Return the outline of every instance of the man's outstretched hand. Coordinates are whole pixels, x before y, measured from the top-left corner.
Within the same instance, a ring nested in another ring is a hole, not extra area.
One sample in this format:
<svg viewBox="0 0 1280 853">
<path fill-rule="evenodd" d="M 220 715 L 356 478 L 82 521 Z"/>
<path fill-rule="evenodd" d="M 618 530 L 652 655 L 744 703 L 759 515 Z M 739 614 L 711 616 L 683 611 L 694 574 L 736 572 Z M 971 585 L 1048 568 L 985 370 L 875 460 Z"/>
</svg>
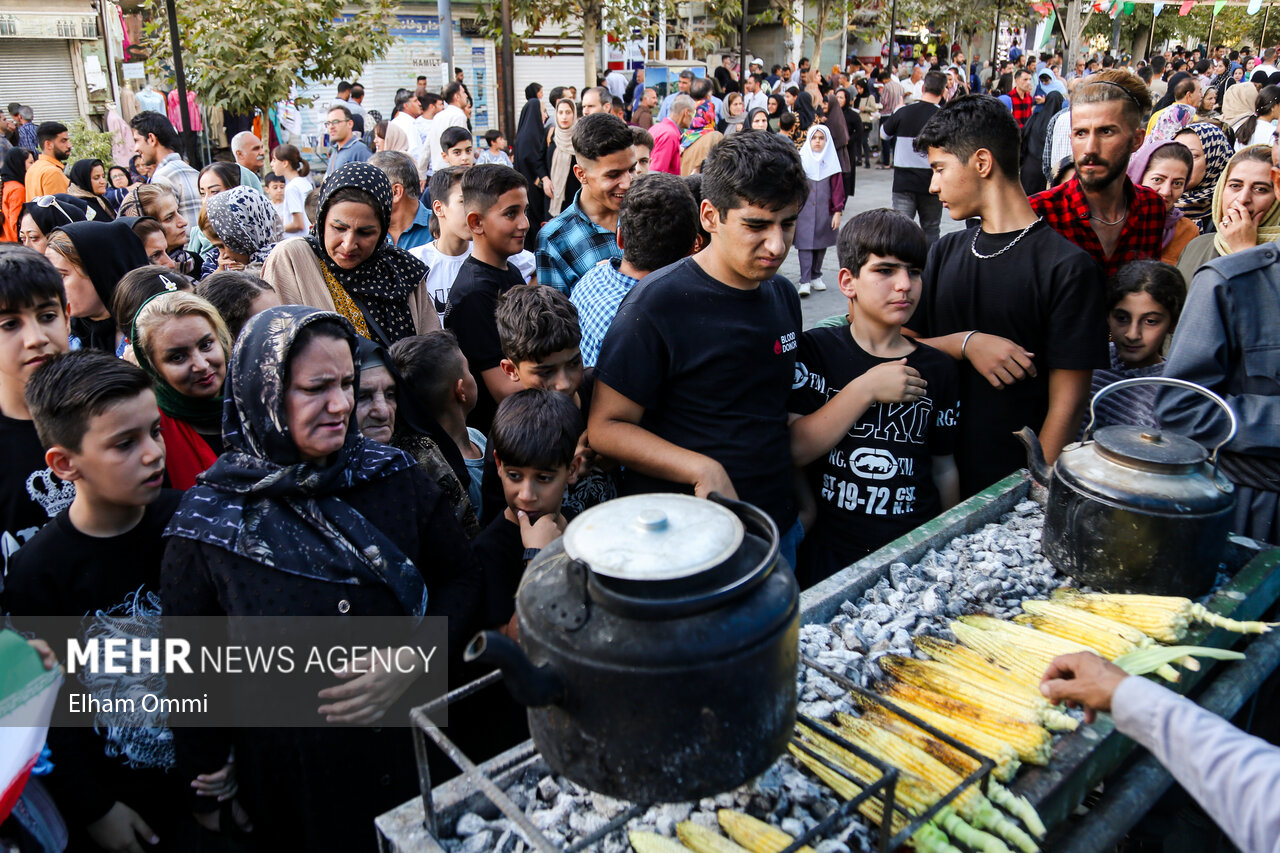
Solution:
<svg viewBox="0 0 1280 853">
<path fill-rule="evenodd" d="M 1123 669 L 1090 652 L 1082 652 L 1059 656 L 1052 661 L 1042 678 L 1040 690 L 1052 703 L 1064 702 L 1070 707 L 1084 707 L 1086 722 L 1093 723 L 1097 711 L 1110 711 L 1113 694 L 1119 685 L 1128 675 Z"/>
</svg>

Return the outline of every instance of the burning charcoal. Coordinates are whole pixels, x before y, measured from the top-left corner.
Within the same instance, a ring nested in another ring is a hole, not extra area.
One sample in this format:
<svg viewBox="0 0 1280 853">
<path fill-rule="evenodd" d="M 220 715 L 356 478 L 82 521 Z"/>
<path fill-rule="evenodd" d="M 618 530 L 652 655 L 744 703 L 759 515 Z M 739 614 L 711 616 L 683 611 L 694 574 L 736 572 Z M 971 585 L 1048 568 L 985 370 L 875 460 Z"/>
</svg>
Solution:
<svg viewBox="0 0 1280 853">
<path fill-rule="evenodd" d="M 484 830 L 468 837 L 460 847 L 461 853 L 487 853 L 493 849 L 492 841 L 493 841 L 492 833 L 488 830 Z"/>
<path fill-rule="evenodd" d="M 545 802 L 554 802 L 556 798 L 561 792 L 560 787 L 551 776 L 547 776 L 537 782 L 537 790 L 539 799 Z"/>
<path fill-rule="evenodd" d="M 781 820 L 779 826 L 781 830 L 794 838 L 798 837 L 803 834 L 805 830 L 802 822 L 794 817 L 788 817 Z"/>
<path fill-rule="evenodd" d="M 480 832 L 486 828 L 486 821 L 480 816 L 474 813 L 465 813 L 458 820 L 455 829 L 455 834 L 460 837 L 470 837 Z"/>
<path fill-rule="evenodd" d="M 817 853 L 851 853 L 850 848 L 845 844 L 832 838 L 818 843 L 815 849 Z"/>
<path fill-rule="evenodd" d="M 592 792 L 589 797 L 592 809 L 597 812 L 611 819 L 618 814 L 627 808 L 627 803 L 596 792 Z"/>
<path fill-rule="evenodd" d="M 841 633 L 841 638 L 846 648 L 852 651 L 863 651 L 865 647 L 863 639 L 859 634 L 854 622 L 850 621 L 843 626 Z"/>
<path fill-rule="evenodd" d="M 735 806 L 735 797 L 733 792 L 725 792 L 715 796 L 714 801 L 716 808 L 731 808 Z"/>
<path fill-rule="evenodd" d="M 608 818 L 594 812 L 585 810 L 573 811 L 569 816 L 569 827 L 581 836 L 586 836 L 599 830 L 608 823 Z"/>
<path fill-rule="evenodd" d="M 519 809 L 523 810 L 529 805 L 529 792 L 527 788 L 519 785 L 513 785 L 504 791 L 507 795 Z"/>
<path fill-rule="evenodd" d="M 697 811 L 690 816 L 689 820 L 694 823 L 716 831 L 718 833 L 721 831 L 719 826 L 718 819 L 714 811 Z"/>
</svg>

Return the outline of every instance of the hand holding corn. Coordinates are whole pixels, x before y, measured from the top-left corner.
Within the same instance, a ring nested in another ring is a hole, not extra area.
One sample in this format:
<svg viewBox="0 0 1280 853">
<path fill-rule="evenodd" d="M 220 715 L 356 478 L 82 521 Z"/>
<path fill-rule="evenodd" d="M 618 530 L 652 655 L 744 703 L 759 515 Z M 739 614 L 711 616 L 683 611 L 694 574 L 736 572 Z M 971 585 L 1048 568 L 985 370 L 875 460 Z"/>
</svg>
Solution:
<svg viewBox="0 0 1280 853">
<path fill-rule="evenodd" d="M 1117 687 L 1128 675 L 1123 669 L 1090 652 L 1078 652 L 1057 657 L 1053 660 L 1044 674 L 1040 687 L 1042 693 L 1052 702 L 1064 702 L 1070 706 L 1084 708 L 1087 722 L 1092 723 L 1096 717 L 1096 711 L 1110 711 L 1112 697 Z"/>
</svg>

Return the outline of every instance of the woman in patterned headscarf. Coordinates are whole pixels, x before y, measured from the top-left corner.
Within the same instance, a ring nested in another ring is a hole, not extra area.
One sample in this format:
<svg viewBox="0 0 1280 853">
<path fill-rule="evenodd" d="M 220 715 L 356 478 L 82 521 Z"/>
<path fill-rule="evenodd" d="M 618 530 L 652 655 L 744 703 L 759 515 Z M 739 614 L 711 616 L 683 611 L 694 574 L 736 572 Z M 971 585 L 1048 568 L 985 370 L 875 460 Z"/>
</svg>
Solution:
<svg viewBox="0 0 1280 853">
<path fill-rule="evenodd" d="M 260 269 L 283 235 L 281 221 L 270 201 L 252 187 L 240 186 L 209 196 L 200 215 L 200 227 L 218 250 L 218 270 Z"/>
<path fill-rule="evenodd" d="M 405 453 L 361 436 L 354 416 L 362 373 L 355 331 L 343 316 L 295 305 L 270 308 L 249 321 L 234 346 L 227 381 L 223 425 L 224 453 L 185 495 L 166 532 L 169 539 L 161 569 L 162 611 L 168 616 L 234 616 L 227 631 L 230 644 L 258 645 L 264 617 L 333 616 L 335 633 L 356 630 L 341 617 L 383 617 L 383 622 L 419 624 L 424 616 L 447 617 L 449 649 L 461 649 L 476 626 L 482 576 L 461 527 L 438 488 Z M 218 771 L 233 748 L 240 782 L 237 802 L 252 818 L 255 849 L 373 850 L 370 821 L 417 790 L 411 739 L 403 726 L 379 727 L 379 720 L 402 719 L 411 705 L 422 702 L 420 673 L 365 669 L 359 677 L 343 679 L 327 673 L 277 704 L 300 717 L 315 717 L 322 726 L 293 728 L 174 728 L 178 766 L 198 774 Z M 335 815 L 335 820 L 315 821 L 314 815 Z"/>
<path fill-rule="evenodd" d="M 336 312 L 351 322 L 360 335 L 386 346 L 409 336 L 439 329 L 441 323 L 427 288 L 419 286 L 427 273 L 426 265 L 406 251 L 389 244 L 387 238 L 392 200 L 391 183 L 381 169 L 366 163 L 356 162 L 344 165 L 328 176 L 323 185 L 316 223 L 304 240 L 284 240 L 267 257 L 261 277 L 276 288 L 283 304 L 299 304 Z"/>
<path fill-rule="evenodd" d="M 1232 155 L 1232 147 L 1224 131 L 1216 125 L 1206 122 L 1196 122 L 1176 134 L 1175 140 L 1187 146 L 1192 151 L 1194 167 L 1185 191 L 1177 205 L 1187 219 L 1194 221 L 1202 234 L 1213 230 L 1212 203 L 1218 180 Z"/>
</svg>

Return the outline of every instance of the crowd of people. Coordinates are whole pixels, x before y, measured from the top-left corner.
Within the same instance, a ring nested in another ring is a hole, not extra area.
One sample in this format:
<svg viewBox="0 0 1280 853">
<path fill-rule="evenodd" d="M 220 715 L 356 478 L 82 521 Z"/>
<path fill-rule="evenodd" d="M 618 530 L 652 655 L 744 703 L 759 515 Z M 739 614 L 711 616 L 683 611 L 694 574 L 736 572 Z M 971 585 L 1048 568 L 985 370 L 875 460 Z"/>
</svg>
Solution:
<svg viewBox="0 0 1280 853">
<path fill-rule="evenodd" d="M 1050 462 L 1079 435 L 1090 392 L 1124 376 L 1177 375 L 1220 392 L 1238 413 L 1240 430 L 1219 460 L 1239 491 L 1234 530 L 1267 541 L 1280 534 L 1280 366 L 1272 335 L 1280 310 L 1277 104 L 1267 49 L 1260 70 L 1237 54 L 1155 56 L 1132 71 L 1110 57 L 1083 58 L 1062 78 L 1062 56 L 1016 56 L 1002 66 L 924 60 L 908 69 L 780 67 L 681 75 L 663 100 L 639 71 L 585 90 L 529 84 L 512 147 L 497 130 L 477 142 L 469 127 L 470 95 L 460 79 L 438 95 L 406 88 L 386 122 L 362 108 L 363 89 L 345 84 L 325 120 L 331 151 L 322 183 L 294 145 L 265 149 L 252 133 L 232 139 L 233 161 L 192 168 L 167 117 L 144 111 L 130 121 L 137 157 L 128 165 L 69 159 L 66 127 L 43 121 L 4 156 L 4 240 L 0 248 L 0 427 L 6 443 L 0 504 L 5 570 L 0 600 L 10 622 L 51 614 L 145 621 L 148 608 L 170 615 L 363 615 L 447 616 L 451 657 L 482 627 L 519 635 L 513 598 L 525 569 L 579 512 L 621 495 L 665 490 L 743 498 L 768 512 L 801 586 L 810 586 L 1024 466 L 1014 430 L 1032 425 Z M 40 778 L 57 811 L 24 810 L 5 827 L 30 839 L 64 824 L 75 850 L 194 849 L 192 839 L 216 831 L 269 848 L 369 849 L 372 817 L 414 795 L 416 778 L 407 733 L 373 724 L 404 711 L 419 673 L 369 673 L 321 689 L 313 709 L 334 727 L 280 731 L 175 729 L 167 748 L 132 749 L 130 728 L 50 731 L 53 771 Z M 1214 406 L 1181 390 L 1137 388 L 1110 396 L 1098 419 L 1165 427 L 1207 443 L 1226 431 Z M 844 217 L 858 164 L 870 169 L 874 141 L 893 176 L 891 206 Z M 830 248 L 847 311 L 804 329 L 800 298 L 827 287 L 822 265 Z M 801 259 L 799 283 L 778 274 L 793 247 Z M 942 211 L 969 227 L 940 237 Z"/>
</svg>

